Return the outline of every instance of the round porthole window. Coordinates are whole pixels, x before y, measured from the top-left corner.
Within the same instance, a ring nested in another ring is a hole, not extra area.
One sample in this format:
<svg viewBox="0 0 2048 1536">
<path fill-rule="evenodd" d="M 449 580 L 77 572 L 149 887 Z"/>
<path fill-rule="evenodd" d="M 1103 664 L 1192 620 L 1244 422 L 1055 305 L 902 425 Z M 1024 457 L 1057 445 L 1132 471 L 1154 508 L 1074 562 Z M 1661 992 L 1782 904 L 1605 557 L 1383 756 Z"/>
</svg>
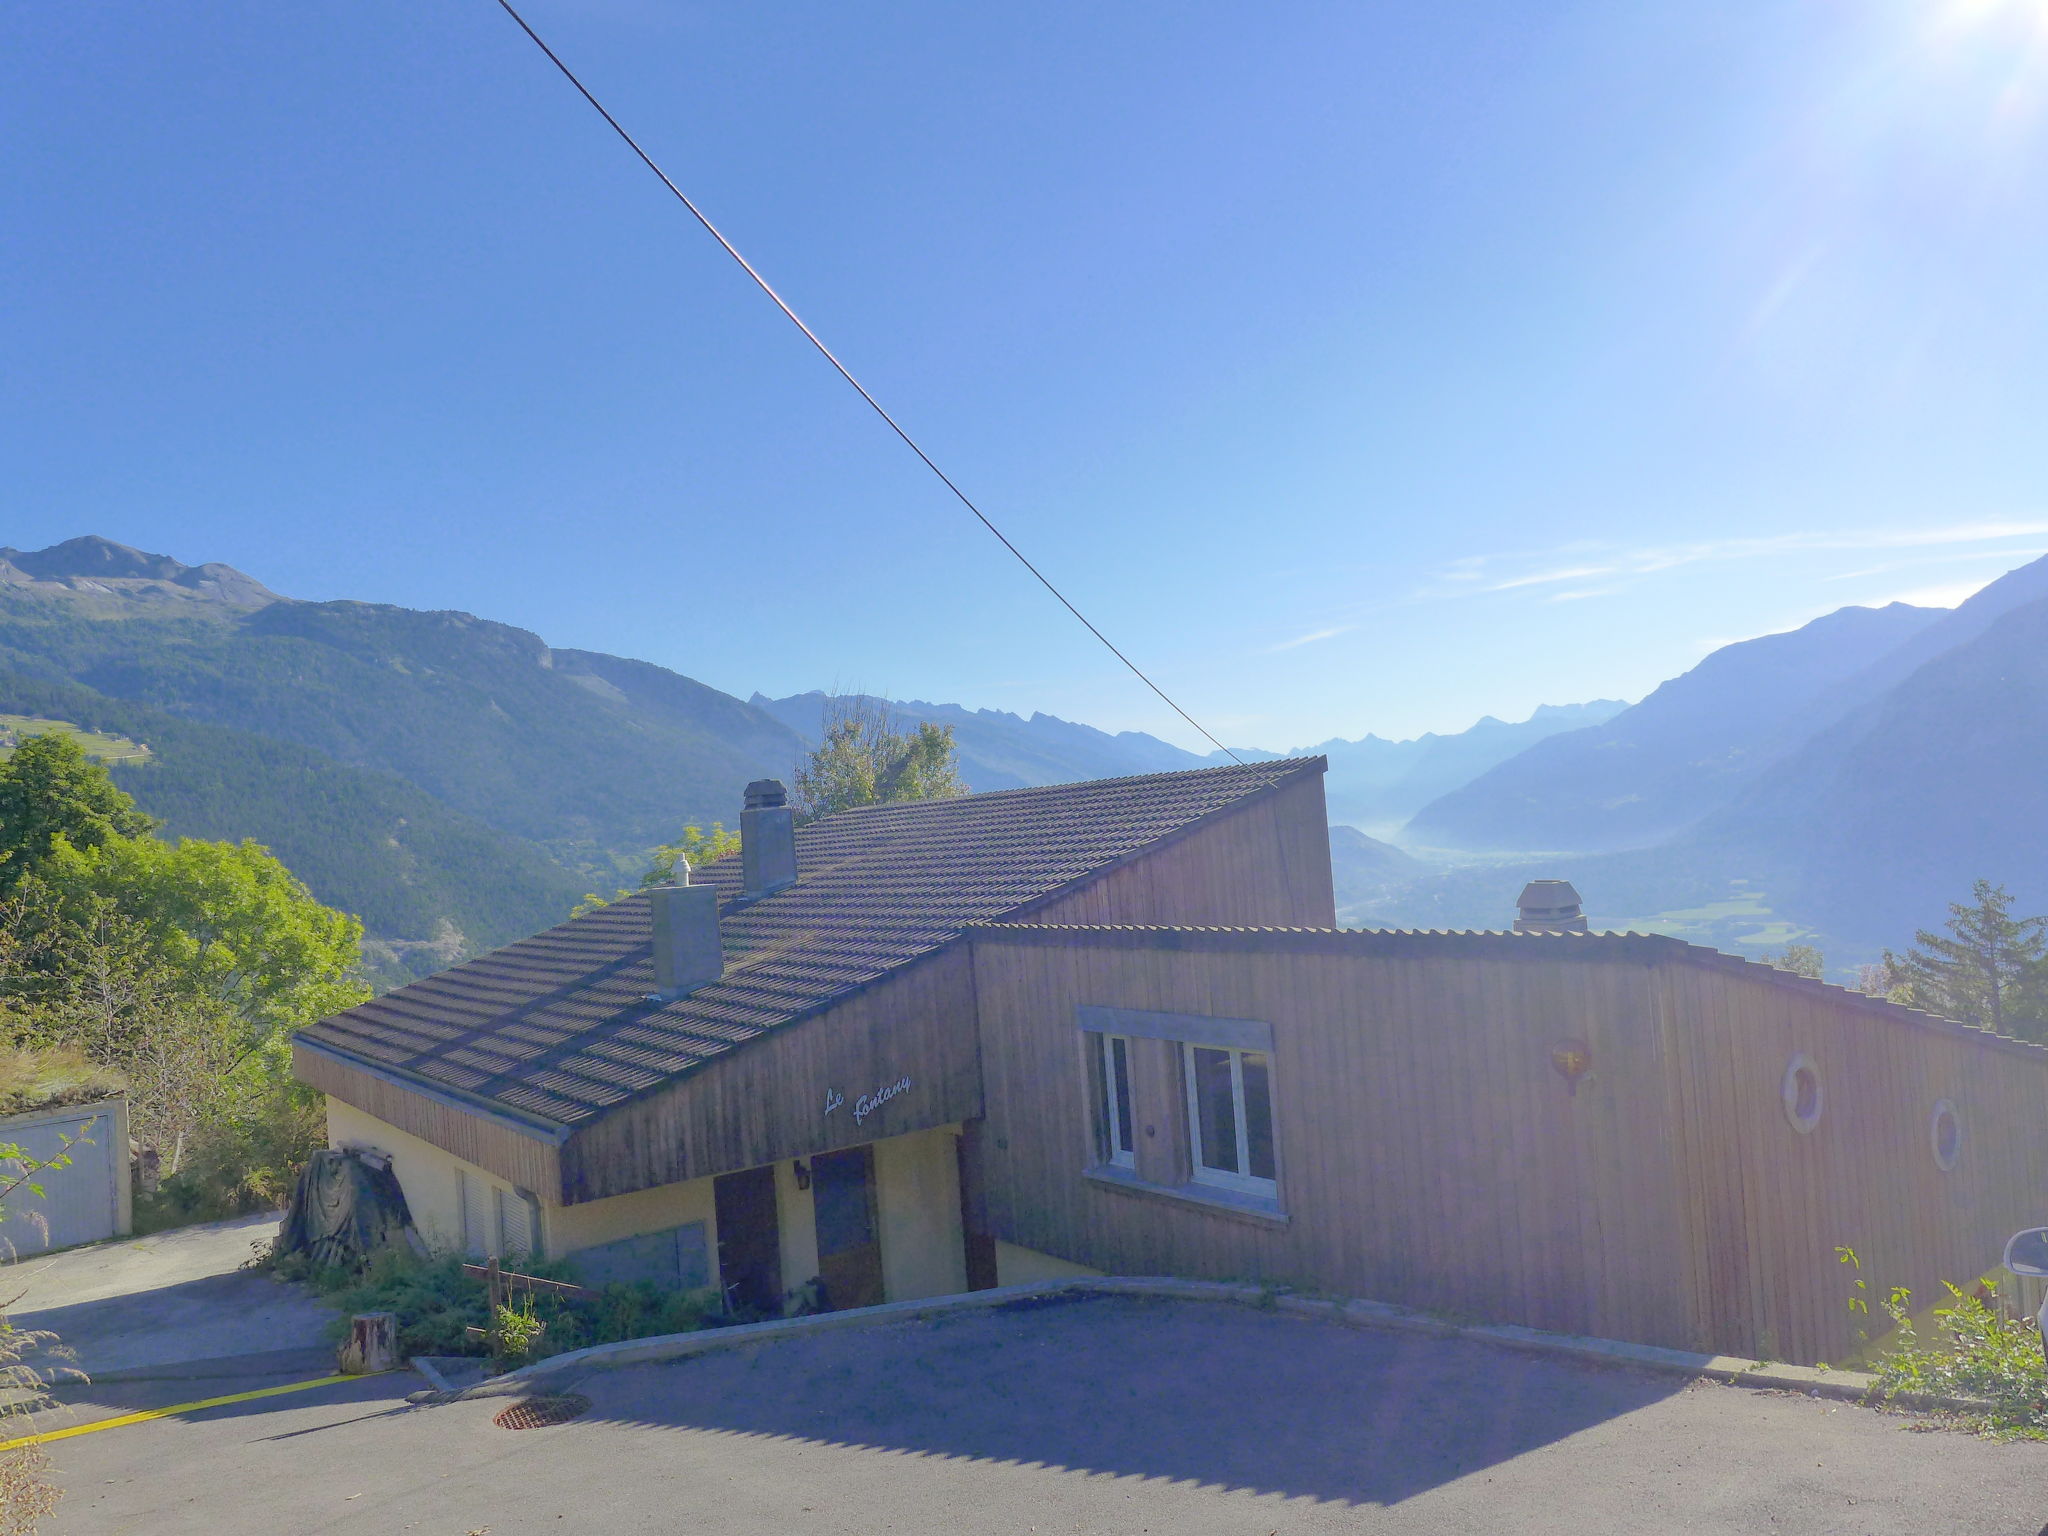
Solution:
<svg viewBox="0 0 2048 1536">
<path fill-rule="evenodd" d="M 1803 1134 L 1811 1132 L 1819 1123 L 1823 1107 L 1823 1094 L 1821 1080 L 1816 1066 L 1809 1057 L 1802 1053 L 1794 1056 L 1786 1068 L 1782 1084 L 1783 1107 L 1788 1120 L 1795 1130 Z"/>
<path fill-rule="evenodd" d="M 1962 1144 L 1962 1130 L 1959 1117 L 1951 1100 L 1941 1100 L 1934 1107 L 1930 1127 L 1931 1148 L 1937 1165 L 1944 1171 L 1953 1170 L 1959 1158 Z"/>
</svg>

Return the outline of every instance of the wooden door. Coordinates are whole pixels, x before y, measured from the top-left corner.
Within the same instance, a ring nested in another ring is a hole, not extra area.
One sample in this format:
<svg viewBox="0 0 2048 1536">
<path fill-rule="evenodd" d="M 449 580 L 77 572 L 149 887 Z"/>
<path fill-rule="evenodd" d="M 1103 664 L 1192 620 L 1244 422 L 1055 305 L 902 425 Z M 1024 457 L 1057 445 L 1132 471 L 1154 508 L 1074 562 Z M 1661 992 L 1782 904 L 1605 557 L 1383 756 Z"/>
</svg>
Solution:
<svg viewBox="0 0 2048 1536">
<path fill-rule="evenodd" d="M 871 1145 L 814 1156 L 811 1160 L 819 1268 L 825 1310 L 838 1310 L 878 1304 L 885 1300 Z"/>
<path fill-rule="evenodd" d="M 717 1177 L 713 1183 L 720 1278 L 730 1308 L 769 1317 L 780 1316 L 782 1295 L 779 1229 L 774 1170 L 771 1165 Z"/>
</svg>

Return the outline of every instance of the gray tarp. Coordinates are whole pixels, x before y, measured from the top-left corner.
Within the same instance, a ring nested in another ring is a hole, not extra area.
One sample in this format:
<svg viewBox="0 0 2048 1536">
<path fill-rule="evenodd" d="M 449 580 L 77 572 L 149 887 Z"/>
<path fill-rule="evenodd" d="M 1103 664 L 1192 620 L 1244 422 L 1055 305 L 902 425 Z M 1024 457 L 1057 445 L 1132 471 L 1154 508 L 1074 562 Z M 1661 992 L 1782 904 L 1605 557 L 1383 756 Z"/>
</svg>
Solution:
<svg viewBox="0 0 2048 1536">
<path fill-rule="evenodd" d="M 325 1149 L 315 1153 L 298 1180 L 276 1244 L 277 1257 L 301 1253 L 322 1266 L 360 1267 L 369 1256 L 387 1246 L 409 1243 L 410 1215 L 400 1186 L 390 1170 L 351 1152 Z"/>
</svg>

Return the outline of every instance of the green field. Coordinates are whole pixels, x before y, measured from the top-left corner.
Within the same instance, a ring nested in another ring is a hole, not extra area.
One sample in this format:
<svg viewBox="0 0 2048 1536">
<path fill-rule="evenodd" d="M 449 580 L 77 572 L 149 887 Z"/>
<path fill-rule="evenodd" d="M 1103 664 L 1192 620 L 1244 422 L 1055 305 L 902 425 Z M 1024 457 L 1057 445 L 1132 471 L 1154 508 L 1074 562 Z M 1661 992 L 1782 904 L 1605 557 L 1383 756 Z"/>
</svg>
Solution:
<svg viewBox="0 0 2048 1536">
<path fill-rule="evenodd" d="M 0 761 L 11 756 L 14 746 L 27 737 L 52 732 L 72 736 L 89 758 L 106 763 L 125 763 L 132 766 L 151 761 L 152 754 L 147 746 L 120 736 L 88 731 L 71 722 L 20 715 L 0 714 Z"/>
<path fill-rule="evenodd" d="M 1730 896 L 1715 902 L 1691 908 L 1666 911 L 1649 916 L 1629 918 L 1602 925 L 1617 930 L 1662 934 L 1717 948 L 1740 951 L 1781 947 L 1809 938 L 1812 931 L 1776 916 L 1768 905 L 1767 893 L 1749 887 L 1746 881 L 1730 881 Z"/>
</svg>

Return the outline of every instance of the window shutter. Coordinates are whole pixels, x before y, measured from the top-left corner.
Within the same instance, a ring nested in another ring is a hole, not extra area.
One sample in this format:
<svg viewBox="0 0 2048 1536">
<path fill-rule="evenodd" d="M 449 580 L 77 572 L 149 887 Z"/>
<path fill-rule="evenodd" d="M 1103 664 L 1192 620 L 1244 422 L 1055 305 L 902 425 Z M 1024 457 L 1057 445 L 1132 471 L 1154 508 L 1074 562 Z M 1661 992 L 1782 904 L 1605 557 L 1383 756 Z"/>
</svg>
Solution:
<svg viewBox="0 0 2048 1536">
<path fill-rule="evenodd" d="M 459 1171 L 463 1249 L 474 1259 L 487 1259 L 496 1248 L 496 1220 L 491 1201 L 492 1189 L 466 1168 Z"/>
<path fill-rule="evenodd" d="M 498 1229 L 502 1237 L 501 1256 L 507 1259 L 525 1260 L 533 1255 L 532 1213 L 528 1202 L 513 1192 L 498 1187 L 495 1191 Z"/>
</svg>

